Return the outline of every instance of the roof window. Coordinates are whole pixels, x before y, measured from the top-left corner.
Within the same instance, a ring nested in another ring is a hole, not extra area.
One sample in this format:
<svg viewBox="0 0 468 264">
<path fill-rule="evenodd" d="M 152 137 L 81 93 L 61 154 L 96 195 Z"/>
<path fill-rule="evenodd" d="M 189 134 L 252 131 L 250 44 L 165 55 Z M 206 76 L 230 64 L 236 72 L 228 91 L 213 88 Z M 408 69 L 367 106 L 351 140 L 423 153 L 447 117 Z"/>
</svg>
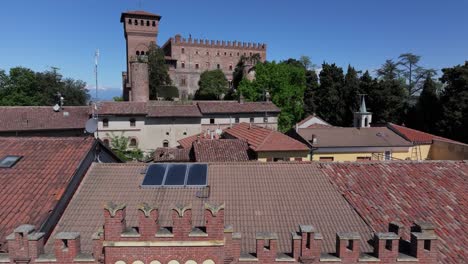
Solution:
<svg viewBox="0 0 468 264">
<path fill-rule="evenodd" d="M 1 159 L 0 160 L 0 168 L 10 168 L 14 166 L 22 157 L 23 156 L 8 155 Z"/>
</svg>

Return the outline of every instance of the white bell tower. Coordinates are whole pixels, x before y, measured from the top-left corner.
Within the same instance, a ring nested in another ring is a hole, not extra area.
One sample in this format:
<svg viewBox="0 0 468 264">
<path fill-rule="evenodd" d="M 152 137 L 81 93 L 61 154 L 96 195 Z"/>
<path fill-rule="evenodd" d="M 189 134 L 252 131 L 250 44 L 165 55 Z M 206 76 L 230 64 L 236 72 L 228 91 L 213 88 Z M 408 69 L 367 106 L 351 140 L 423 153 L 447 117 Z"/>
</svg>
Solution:
<svg viewBox="0 0 468 264">
<path fill-rule="evenodd" d="M 367 111 L 366 105 L 365 102 L 365 94 L 361 94 L 360 97 L 360 107 L 359 111 L 354 113 L 354 127 L 361 128 L 365 128 L 370 127 L 370 123 L 372 122 L 372 113 Z"/>
</svg>

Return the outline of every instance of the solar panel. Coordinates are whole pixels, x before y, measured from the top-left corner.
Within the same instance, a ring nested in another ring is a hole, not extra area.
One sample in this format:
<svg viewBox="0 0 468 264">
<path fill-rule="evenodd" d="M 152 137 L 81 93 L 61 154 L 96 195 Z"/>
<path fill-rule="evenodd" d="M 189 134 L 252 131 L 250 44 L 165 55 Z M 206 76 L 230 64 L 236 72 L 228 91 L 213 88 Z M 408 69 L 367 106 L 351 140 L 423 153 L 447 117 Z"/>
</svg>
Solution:
<svg viewBox="0 0 468 264">
<path fill-rule="evenodd" d="M 186 174 L 187 166 L 186 164 L 170 164 L 169 166 L 168 164 L 167 172 L 164 184 L 166 186 L 177 186 L 184 185 L 185 183 Z"/>
<path fill-rule="evenodd" d="M 205 164 L 190 164 L 187 179 L 187 185 L 206 185 L 207 183 L 207 165 Z"/>
<path fill-rule="evenodd" d="M 153 164 L 148 166 L 145 176 L 141 185 L 143 186 L 156 187 L 188 187 L 193 186 L 197 187 L 206 186 L 207 182 L 207 164 L 163 164 L 159 163 L 157 164 Z"/>
<path fill-rule="evenodd" d="M 163 180 L 164 178 L 167 165 L 165 164 L 153 164 L 148 167 L 148 168 L 144 179 L 142 183 L 142 185 L 154 185 L 158 186 L 162 185 Z"/>
</svg>

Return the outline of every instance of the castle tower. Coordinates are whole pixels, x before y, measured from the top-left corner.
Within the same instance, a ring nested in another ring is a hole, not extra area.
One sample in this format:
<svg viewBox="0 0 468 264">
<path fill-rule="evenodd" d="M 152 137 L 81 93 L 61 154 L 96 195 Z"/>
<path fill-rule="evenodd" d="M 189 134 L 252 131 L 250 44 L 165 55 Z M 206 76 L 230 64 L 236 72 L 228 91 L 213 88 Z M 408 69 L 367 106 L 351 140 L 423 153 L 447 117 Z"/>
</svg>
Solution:
<svg viewBox="0 0 468 264">
<path fill-rule="evenodd" d="M 143 11 L 131 11 L 122 13 L 120 22 L 123 23 L 126 42 L 127 64 L 127 71 L 122 74 L 123 80 L 123 97 L 126 102 L 135 98 L 140 98 L 141 101 L 149 91 L 143 91 L 147 88 L 141 87 L 132 92 L 132 84 L 139 83 L 132 80 L 132 68 L 131 66 L 132 62 L 138 61 L 138 57 L 146 55 L 149 47 L 151 43 L 157 44 L 158 27 L 161 16 Z M 140 92 L 146 93 L 141 95 Z"/>
<path fill-rule="evenodd" d="M 364 128 L 369 127 L 372 120 L 372 113 L 368 112 L 366 107 L 365 100 L 365 95 L 361 95 L 360 103 L 360 107 L 359 111 L 354 113 L 354 127 L 360 128 Z"/>
</svg>

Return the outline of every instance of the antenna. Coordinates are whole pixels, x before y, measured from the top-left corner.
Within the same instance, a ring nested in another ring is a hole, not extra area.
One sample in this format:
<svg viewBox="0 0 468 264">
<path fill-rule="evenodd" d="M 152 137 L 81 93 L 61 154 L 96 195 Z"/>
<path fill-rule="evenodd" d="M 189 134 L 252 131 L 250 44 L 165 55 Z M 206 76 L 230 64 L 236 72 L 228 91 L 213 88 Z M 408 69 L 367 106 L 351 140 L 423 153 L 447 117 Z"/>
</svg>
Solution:
<svg viewBox="0 0 468 264">
<path fill-rule="evenodd" d="M 96 94 L 95 96 L 95 100 L 98 100 L 98 65 L 99 55 L 100 57 L 99 49 L 97 49 L 95 53 L 95 80 L 96 84 L 95 91 L 96 89 L 95 94 Z"/>
<path fill-rule="evenodd" d="M 95 53 L 95 79 L 96 85 L 95 90 L 96 96 L 95 94 L 95 99 L 93 103 L 93 115 L 92 119 L 95 121 L 88 120 L 87 124 L 86 129 L 87 132 L 92 133 L 97 132 L 96 133 L 96 138 L 99 139 L 98 122 L 98 72 L 98 62 L 100 54 L 99 49 L 97 49 Z M 90 130 L 88 131 L 88 123 L 90 123 Z M 95 129 L 94 126 L 94 122 L 96 123 Z M 89 131 L 94 130 L 93 132 Z"/>
<path fill-rule="evenodd" d="M 85 129 L 87 133 L 93 133 L 97 131 L 98 127 L 98 120 L 94 118 L 91 118 L 86 122 Z"/>
</svg>

